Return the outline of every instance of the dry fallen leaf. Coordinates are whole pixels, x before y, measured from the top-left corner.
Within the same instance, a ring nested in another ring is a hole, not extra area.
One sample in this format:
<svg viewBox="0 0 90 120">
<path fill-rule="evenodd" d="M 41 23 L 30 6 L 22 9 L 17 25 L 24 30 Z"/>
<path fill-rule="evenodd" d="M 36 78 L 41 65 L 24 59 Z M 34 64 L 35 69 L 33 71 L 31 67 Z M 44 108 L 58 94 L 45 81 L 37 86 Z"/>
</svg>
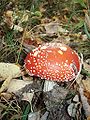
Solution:
<svg viewBox="0 0 90 120">
<path fill-rule="evenodd" d="M 21 76 L 21 72 L 20 67 L 14 64 L 10 63 L 5 63 L 1 62 L 0 65 L 0 78 L 4 80 L 5 80 L 0 89 L 0 92 L 2 92 L 5 88 L 6 90 L 9 84 L 12 79 L 13 78 Z"/>
<path fill-rule="evenodd" d="M 90 105 L 90 77 L 89 79 L 83 80 L 82 81 L 84 88 L 84 93 L 85 97 L 87 97 L 88 102 Z"/>
<path fill-rule="evenodd" d="M 12 29 L 14 24 L 13 15 L 13 11 L 8 10 L 8 11 L 5 12 L 4 17 L 4 21 L 10 29 Z"/>
<path fill-rule="evenodd" d="M 90 78 L 86 79 L 88 80 L 82 80 L 84 87 L 84 89 L 90 93 Z"/>
<path fill-rule="evenodd" d="M 90 120 L 90 116 L 86 118 L 88 119 L 86 120 Z"/>
<path fill-rule="evenodd" d="M 9 77 L 13 78 L 18 77 L 21 75 L 21 71 L 19 66 L 12 63 L 7 63 L 1 62 L 0 65 L 0 78 L 4 79 L 4 80 L 8 78 Z"/>
<path fill-rule="evenodd" d="M 82 84 L 79 89 L 79 92 L 80 94 L 83 107 L 84 110 L 87 117 L 90 116 L 90 106 L 88 102 L 88 100 L 85 96 L 84 93 L 84 89 Z"/>
<path fill-rule="evenodd" d="M 5 15 L 6 13 L 6 17 L 12 17 L 13 13 L 14 12 L 9 10 L 7 11 L 6 11 Z"/>
<path fill-rule="evenodd" d="M 80 75 L 76 82 L 77 82 L 77 83 L 79 86 L 79 92 L 82 103 L 83 108 L 85 112 L 86 117 L 89 117 L 90 115 L 90 105 L 88 101 L 88 99 L 85 94 L 85 92 L 90 90 L 89 86 L 90 88 L 90 80 L 82 80 L 82 76 Z M 87 82 L 86 83 L 86 81 L 87 81 Z"/>
<path fill-rule="evenodd" d="M 18 92 L 19 94 L 21 90 L 22 92 L 23 90 L 23 88 L 26 88 L 24 87 L 33 83 L 33 81 L 26 80 L 14 79 L 10 82 L 10 83 L 8 87 L 8 88 L 7 92 L 16 94 L 16 96 Z M 24 89 L 24 93 L 21 92 L 23 97 L 22 96 L 22 100 L 24 100 L 30 102 L 30 105 L 34 94 L 34 92 L 29 93 L 31 92 L 26 92 Z M 20 94 L 19 97 L 21 96 Z"/>
<path fill-rule="evenodd" d="M 61 27 L 63 26 L 59 26 L 61 25 L 57 22 L 53 22 L 49 23 L 44 26 L 46 31 L 46 34 L 52 36 L 54 34 L 58 34 L 59 32 L 62 33 L 67 33 L 68 31 L 63 28 Z"/>
<path fill-rule="evenodd" d="M 14 25 L 14 30 L 21 32 L 23 31 L 23 28 L 18 25 Z"/>
<path fill-rule="evenodd" d="M 32 99 L 34 95 L 34 92 L 28 93 L 24 92 L 26 93 L 23 93 L 23 98 L 21 99 L 27 101 L 31 104 Z"/>
<path fill-rule="evenodd" d="M 10 83 L 8 87 L 8 90 L 7 91 L 11 93 L 11 92 L 14 93 L 18 92 L 18 91 L 27 85 L 32 83 L 32 81 L 30 81 L 24 80 L 26 81 L 18 79 L 13 79 Z"/>
<path fill-rule="evenodd" d="M 52 34 L 60 32 L 58 31 L 59 29 L 59 23 L 52 22 L 50 23 L 49 23 L 45 25 L 46 33 L 47 34 Z"/>
<path fill-rule="evenodd" d="M 77 107 L 75 103 L 71 103 L 68 107 L 67 112 L 68 110 L 68 113 L 70 116 L 75 118 Z"/>
<path fill-rule="evenodd" d="M 2 94 L 1 92 L 1 97 L 3 97 L 7 100 L 10 100 L 12 98 L 12 94 L 3 92 Z"/>
</svg>

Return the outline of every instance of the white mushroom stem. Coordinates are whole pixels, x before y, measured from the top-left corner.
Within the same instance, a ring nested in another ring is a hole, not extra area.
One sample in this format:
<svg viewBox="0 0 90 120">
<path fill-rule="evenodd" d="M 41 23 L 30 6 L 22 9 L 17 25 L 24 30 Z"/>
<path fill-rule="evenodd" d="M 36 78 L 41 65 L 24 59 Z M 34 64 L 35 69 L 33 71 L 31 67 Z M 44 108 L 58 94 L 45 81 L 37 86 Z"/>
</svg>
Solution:
<svg viewBox="0 0 90 120">
<path fill-rule="evenodd" d="M 57 85 L 57 83 L 53 81 L 45 80 L 43 91 L 46 92 L 52 90 L 55 85 Z"/>
</svg>

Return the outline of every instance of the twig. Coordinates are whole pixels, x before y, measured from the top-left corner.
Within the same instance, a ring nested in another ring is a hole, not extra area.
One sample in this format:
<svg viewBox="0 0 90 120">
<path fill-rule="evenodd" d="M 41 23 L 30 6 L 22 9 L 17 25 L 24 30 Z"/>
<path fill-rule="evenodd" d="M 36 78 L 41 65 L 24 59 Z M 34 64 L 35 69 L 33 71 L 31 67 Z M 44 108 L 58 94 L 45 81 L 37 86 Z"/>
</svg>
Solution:
<svg viewBox="0 0 90 120">
<path fill-rule="evenodd" d="M 21 52 L 24 40 L 27 28 L 27 25 L 26 28 L 24 30 L 21 43 L 20 46 L 20 47 L 17 59 L 16 64 L 18 64 L 19 59 Z"/>
</svg>

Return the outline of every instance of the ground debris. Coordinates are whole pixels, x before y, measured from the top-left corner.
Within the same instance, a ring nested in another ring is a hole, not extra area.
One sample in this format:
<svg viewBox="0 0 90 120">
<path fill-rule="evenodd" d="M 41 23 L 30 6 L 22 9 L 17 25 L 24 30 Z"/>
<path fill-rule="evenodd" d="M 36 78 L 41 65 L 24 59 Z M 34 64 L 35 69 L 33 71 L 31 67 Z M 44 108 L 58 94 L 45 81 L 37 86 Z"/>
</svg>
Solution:
<svg viewBox="0 0 90 120">
<path fill-rule="evenodd" d="M 20 67 L 14 64 L 10 63 L 5 63 L 1 62 L 0 65 L 0 78 L 3 80 L 5 80 L 3 84 L 2 85 L 1 89 L 0 87 L 0 92 L 1 92 L 6 89 L 7 89 L 9 84 L 12 79 L 17 77 L 21 76 L 21 72 Z"/>
<path fill-rule="evenodd" d="M 57 86 L 54 86 L 52 90 L 48 92 L 45 92 L 44 95 L 44 101 L 47 109 L 48 109 L 53 106 L 57 104 L 59 102 L 60 102 L 65 99 L 66 96 L 68 92 L 68 90 L 67 90 L 62 87 L 55 85 Z"/>
</svg>

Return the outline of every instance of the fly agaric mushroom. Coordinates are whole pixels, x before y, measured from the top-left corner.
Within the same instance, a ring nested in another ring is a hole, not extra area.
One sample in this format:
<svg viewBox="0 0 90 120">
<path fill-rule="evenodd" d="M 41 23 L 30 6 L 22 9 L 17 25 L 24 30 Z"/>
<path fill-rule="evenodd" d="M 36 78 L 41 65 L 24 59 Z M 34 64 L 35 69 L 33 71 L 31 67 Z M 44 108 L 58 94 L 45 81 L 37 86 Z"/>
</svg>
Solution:
<svg viewBox="0 0 90 120">
<path fill-rule="evenodd" d="M 37 48 L 31 51 L 26 57 L 25 61 L 25 65 L 26 71 L 27 71 L 29 75 L 34 76 L 41 77 L 41 79 L 43 79 L 55 81 L 70 81 L 76 78 L 78 74 L 80 71 L 81 66 L 80 61 L 80 59 L 77 53 L 68 46 L 60 43 L 47 43 L 43 45 L 41 45 Z"/>
</svg>

